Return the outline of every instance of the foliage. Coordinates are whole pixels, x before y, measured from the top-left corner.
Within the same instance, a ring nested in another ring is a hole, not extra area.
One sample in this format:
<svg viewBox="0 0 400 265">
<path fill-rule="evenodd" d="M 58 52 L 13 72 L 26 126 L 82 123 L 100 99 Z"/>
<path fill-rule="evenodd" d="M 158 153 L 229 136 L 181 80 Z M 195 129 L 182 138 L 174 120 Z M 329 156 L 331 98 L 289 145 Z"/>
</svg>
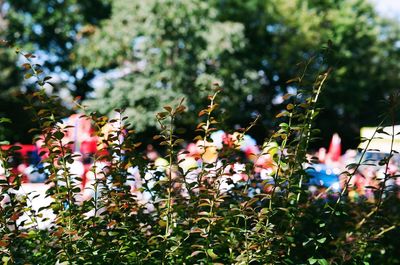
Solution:
<svg viewBox="0 0 400 265">
<path fill-rule="evenodd" d="M 22 76 L 17 67 L 15 67 L 16 55 L 12 50 L 8 48 L 8 44 L 2 40 L 3 35 L 1 25 L 0 28 L 0 64 L 1 68 L 0 77 L 0 100 L 2 103 L 0 106 L 0 118 L 8 118 L 14 122 L 7 127 L 0 130 L 0 140 L 9 140 L 13 142 L 20 142 L 33 137 L 27 133 L 26 133 L 30 128 L 34 126 L 32 122 L 30 122 L 32 117 L 28 113 L 23 110 L 23 108 L 27 103 L 27 101 L 19 87 L 21 84 L 20 80 Z"/>
<path fill-rule="evenodd" d="M 257 119 L 246 128 L 238 129 L 231 143 L 223 146 L 216 157 L 207 155 L 216 153 L 209 135 L 221 125 L 215 115 L 218 105 L 219 87 L 208 97 L 209 105 L 199 113 L 196 140 L 199 140 L 203 151 L 199 155 L 200 167 L 183 168 L 179 150 L 183 140 L 178 136 L 176 122 L 185 111 L 184 101 L 180 101 L 176 106 L 167 106 L 156 116 L 162 132 L 153 138 L 165 149 L 165 163 L 158 165 L 150 161 L 138 150 L 139 144 L 121 109 L 115 110 L 118 118 L 110 120 L 92 113 L 82 116 L 93 121 L 97 134 L 104 140 L 97 145 L 100 151 L 94 158 L 93 176 L 91 190 L 92 197 L 82 200 L 82 192 L 78 186 L 79 179 L 69 170 L 75 156 L 70 147 L 70 143 L 63 141 L 66 128 L 61 125 L 57 105 L 43 90 L 43 86 L 50 79 L 41 73 L 37 65 L 31 63 L 32 54 L 24 54 L 28 78 L 37 78 L 36 83 L 40 88 L 33 96 L 36 100 L 47 103 L 31 109 L 39 123 L 44 147 L 48 150 L 45 160 L 45 169 L 49 176 L 47 195 L 54 200 L 49 205 L 35 212 L 29 202 L 29 196 L 15 192 L 21 189 L 21 177 L 10 171 L 9 158 L 18 147 L 0 151 L 2 166 L 5 170 L 5 179 L 1 180 L 1 195 L 9 201 L 2 203 L 0 225 L 0 250 L 4 264 L 238 264 L 395 264 L 400 262 L 397 254 L 399 211 L 397 194 L 386 191 L 385 182 L 392 178 L 387 171 L 391 153 L 380 163 L 386 167 L 383 185 L 376 190 L 378 197 L 377 202 L 351 202 L 347 196 L 347 186 L 354 173 L 351 169 L 360 166 L 362 161 L 349 167 L 345 189 L 339 194 L 332 193 L 325 198 L 311 196 L 306 185 L 308 177 L 304 168 L 309 162 L 306 152 L 315 132 L 312 125 L 319 110 L 317 104 L 331 69 L 322 69 L 311 88 L 307 87 L 295 94 L 285 94 L 285 109 L 278 115 L 279 127 L 264 143 L 263 154 L 271 154 L 274 171 L 270 174 L 273 180 L 261 180 L 253 163 L 242 158 L 237 150 L 245 134 L 253 128 Z M 39 229 L 39 220 L 46 210 L 51 210 L 57 215 L 47 229 Z M 397 97 L 392 97 L 388 119 L 394 124 Z M 128 183 L 133 181 L 139 184 L 137 177 L 141 178 L 141 187 L 133 191 Z M 299 74 L 295 79 L 300 87 L 305 80 L 304 74 Z M 102 128 L 111 123 L 114 129 L 106 135 Z M 242 163 L 246 166 L 238 171 L 230 167 L 236 163 Z M 239 173 L 244 181 L 233 182 L 233 175 Z M 30 218 L 21 223 L 17 221 L 24 213 Z M 101 162 L 107 163 L 105 167 L 100 167 Z M 130 171 L 136 167 L 137 173 Z M 149 198 L 143 201 L 144 194 Z"/>
<path fill-rule="evenodd" d="M 204 1 L 125 1 L 113 1 L 111 18 L 102 23 L 101 28 L 97 29 L 94 34 L 80 44 L 76 52 L 79 63 L 90 69 L 114 69 L 115 74 L 120 77 L 116 80 L 112 80 L 97 89 L 95 98 L 91 99 L 87 103 L 91 109 L 104 113 L 110 113 L 115 107 L 126 108 L 126 113 L 139 132 L 156 125 L 152 117 L 174 98 L 185 96 L 189 110 L 194 111 L 208 92 L 204 89 L 219 80 L 213 75 L 217 72 L 232 72 L 230 68 L 226 69 L 225 63 L 229 65 L 231 61 L 227 59 L 223 65 L 221 59 L 242 50 L 244 44 L 243 27 L 240 23 L 226 22 L 220 22 L 215 19 L 217 11 Z M 193 114 L 186 119 L 186 124 L 193 124 Z M 236 104 L 239 97 L 231 97 Z M 237 85 L 234 89 L 240 94 L 240 89 Z M 113 31 L 117 27 L 120 31 Z"/>
<path fill-rule="evenodd" d="M 155 122 L 151 117 L 173 98 L 185 97 L 189 111 L 181 122 L 190 134 L 189 128 L 195 124 L 195 113 L 205 104 L 204 99 L 210 84 L 217 82 L 226 89 L 220 93 L 224 123 L 229 127 L 244 126 L 259 112 L 265 119 L 252 131 L 260 140 L 265 130 L 274 125 L 273 115 L 281 109 L 281 96 L 298 88 L 295 83 L 288 87 L 286 82 L 296 74 L 293 65 L 319 54 L 321 44 L 331 40 L 332 44 L 324 59 L 320 58 L 308 66 L 315 71 L 323 65 L 331 65 L 336 69 L 334 78 L 326 85 L 326 96 L 322 100 L 324 110 L 316 122 L 327 140 L 336 128 L 342 136 L 345 147 L 355 145 L 354 139 L 359 133 L 359 127 L 378 123 L 376 112 L 381 106 L 379 99 L 387 97 L 391 90 L 397 88 L 399 68 L 398 24 L 378 17 L 369 1 L 363 0 L 294 0 L 246 1 L 230 0 L 194 1 L 190 0 L 172 1 L 136 1 L 118 0 L 78 1 L 74 0 L 54 1 L 5 1 L 9 6 L 3 18 L 9 20 L 6 38 L 21 45 L 34 42 L 34 48 L 44 50 L 51 60 L 45 65 L 56 72 L 61 71 L 69 76 L 68 87 L 73 96 L 89 97 L 90 108 L 107 115 L 117 108 L 126 108 L 131 123 L 136 125 L 136 130 L 148 132 L 154 129 Z M 89 94 L 97 77 L 102 85 Z"/>
<path fill-rule="evenodd" d="M 42 1 L 38 0 L 26 1 L 12 0 L 14 1 L 0 1 L 0 98 L 2 103 L 0 107 L 0 116 L 12 119 L 13 123 L 7 128 L 0 132 L 0 138 L 6 138 L 13 142 L 20 142 L 27 143 L 31 142 L 33 135 L 26 132 L 32 127 L 38 126 L 31 122 L 32 114 L 24 110 L 24 106 L 28 104 L 25 94 L 31 91 L 31 83 L 25 81 L 16 67 L 15 63 L 19 58 L 8 46 L 17 46 L 32 50 L 40 51 L 45 59 L 45 68 L 58 73 L 67 72 L 71 76 L 75 76 L 79 69 L 71 67 L 72 58 L 71 51 L 77 39 L 78 32 L 84 32 L 82 28 L 89 23 L 95 25 L 97 21 L 107 16 L 109 9 L 108 1 Z M 76 90 L 72 94 L 76 96 L 83 96 L 89 88 L 86 82 L 93 77 L 93 73 L 84 72 L 82 77 L 75 80 L 74 85 L 68 84 L 67 89 Z M 60 84 L 53 92 L 58 92 L 58 87 L 62 90 L 64 86 Z M 97 12 L 92 12 L 95 6 Z M 2 41 L 6 39 L 9 43 Z"/>
<path fill-rule="evenodd" d="M 334 77 L 325 87 L 325 97 L 320 100 L 324 108 L 317 121 L 317 127 L 321 130 L 326 145 L 329 138 L 335 131 L 341 135 L 345 146 L 355 147 L 354 139 L 358 136 L 360 127 L 379 123 L 376 113 L 382 106 L 379 99 L 385 98 L 393 90 L 397 89 L 398 76 L 393 65 L 398 61 L 399 49 L 396 41 L 399 30 L 397 22 L 387 21 L 376 14 L 370 2 L 361 0 L 337 1 L 326 0 L 320 1 L 304 1 L 300 0 L 290 1 L 277 0 L 271 1 L 243 1 L 229 0 L 227 1 L 215 1 L 220 11 L 219 18 L 224 21 L 228 20 L 242 23 L 245 27 L 245 34 L 248 45 L 239 59 L 243 67 L 260 71 L 265 75 L 260 93 L 253 93 L 253 101 L 248 103 L 243 109 L 255 109 L 267 117 L 282 106 L 269 104 L 276 95 L 284 95 L 287 88 L 285 82 L 294 76 L 293 65 L 319 54 L 321 43 L 332 42 L 328 53 L 308 67 L 312 69 L 319 69 L 321 65 L 328 65 L 335 68 Z"/>
<path fill-rule="evenodd" d="M 213 81 L 219 82 L 226 90 L 220 95 L 225 114 L 224 121 L 232 127 L 245 124 L 254 113 L 261 113 L 265 119 L 255 131 L 259 138 L 263 137 L 262 132 L 271 125 L 273 116 L 282 106 L 272 102 L 293 89 L 300 89 L 294 84 L 288 87 L 286 81 L 296 75 L 292 66 L 317 54 L 321 44 L 331 40 L 332 44 L 325 53 L 324 59 L 320 58 L 309 65 L 309 74 L 323 65 L 330 65 L 336 67 L 335 78 L 327 84 L 326 95 L 322 100 L 325 109 L 317 122 L 324 135 L 331 135 L 334 129 L 340 128 L 346 146 L 358 136 L 360 125 L 378 122 L 374 114 L 380 106 L 379 98 L 384 98 L 398 85 L 397 64 L 400 49 L 396 45 L 398 30 L 395 25 L 378 17 L 370 4 L 365 1 L 221 1 L 195 1 L 195 7 L 191 1 L 182 1 L 172 4 L 167 1 L 156 1 L 135 7 L 134 3 L 122 0 L 113 2 L 111 18 L 104 22 L 87 41 L 78 45 L 77 58 L 91 69 L 124 69 L 125 77 L 116 81 L 110 80 L 109 86 L 100 88 L 92 102 L 95 110 L 106 113 L 117 107 L 127 107 L 132 123 L 145 125 L 135 118 L 135 113 L 142 113 L 142 105 L 150 106 L 154 113 L 165 103 L 164 99 L 153 96 L 152 92 L 159 94 L 185 95 L 189 109 L 193 110 L 202 103 L 197 99 L 204 98 L 201 88 Z M 145 52 L 137 54 L 134 45 L 135 41 L 140 39 Z M 144 70 L 128 70 L 144 62 Z M 159 93 L 164 88 L 168 89 L 167 93 Z M 193 124 L 193 114 L 189 121 Z"/>
<path fill-rule="evenodd" d="M 93 25 L 97 25 L 101 19 L 106 18 L 110 11 L 109 1 L 105 0 L 84 1 L 68 0 L 58 1 L 54 0 L 48 1 L 35 0 L 27 2 L 22 0 L 14 0 L 12 1 L 2 1 L 1 8 L 4 14 L 3 16 L 8 25 L 6 34 L 3 37 L 16 45 L 23 46 L 27 46 L 36 50 L 44 50 L 52 58 L 46 61 L 44 65 L 52 70 L 57 66 L 65 70 L 74 70 L 69 68 L 71 61 L 71 51 L 77 40 L 77 36 L 91 30 L 84 27 L 88 24 Z M 95 7 L 97 12 L 92 12 Z"/>
</svg>

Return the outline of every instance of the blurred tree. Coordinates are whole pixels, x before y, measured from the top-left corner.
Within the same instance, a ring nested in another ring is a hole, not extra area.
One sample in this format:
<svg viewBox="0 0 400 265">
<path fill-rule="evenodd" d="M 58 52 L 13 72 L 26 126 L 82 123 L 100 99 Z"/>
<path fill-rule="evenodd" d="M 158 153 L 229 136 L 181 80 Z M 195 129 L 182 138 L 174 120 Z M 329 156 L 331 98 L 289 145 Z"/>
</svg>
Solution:
<svg viewBox="0 0 400 265">
<path fill-rule="evenodd" d="M 87 82 L 93 77 L 93 73 L 89 72 L 84 69 L 73 64 L 74 59 L 71 53 L 80 37 L 90 32 L 93 26 L 99 24 L 102 19 L 107 18 L 110 14 L 110 0 L 93 0 L 89 1 L 67 0 L 32 0 L 28 1 L 22 0 L 5 0 L 3 6 L 4 13 L 8 21 L 8 29 L 5 38 L 11 43 L 40 55 L 45 67 L 50 71 L 59 74 L 64 74 L 64 80 L 58 80 L 61 84 L 57 88 L 68 87 L 73 96 L 79 96 L 84 98 L 87 92 L 91 89 Z M 66 81 L 63 85 L 61 81 Z"/>
<path fill-rule="evenodd" d="M 239 22 L 245 24 L 247 44 L 244 54 L 245 60 L 241 59 L 242 65 L 248 69 L 259 69 L 265 76 L 261 95 L 255 96 L 255 104 L 249 104 L 264 113 L 268 113 L 268 109 L 262 106 L 271 106 L 271 100 L 278 95 L 297 88 L 295 85 L 288 86 L 284 83 L 296 75 L 294 71 L 296 63 L 306 60 L 320 51 L 324 58 L 318 57 L 309 68 L 309 73 L 313 75 L 324 65 L 330 65 L 335 69 L 321 97 L 320 105 L 323 109 L 316 126 L 321 129 L 326 146 L 331 135 L 336 131 L 343 135 L 345 147 L 354 147 L 358 142 L 354 140 L 359 134 L 359 127 L 367 125 L 376 125 L 380 119 L 379 115 L 386 110 L 381 101 L 392 91 L 399 88 L 400 75 L 399 68 L 400 47 L 398 39 L 399 33 L 398 23 L 384 19 L 378 16 L 370 2 L 363 0 L 325 0 L 311 1 L 295 0 L 291 1 L 279 0 L 261 1 L 215 0 L 214 4 L 219 7 L 219 19 Z M 322 44 L 330 40 L 332 44 L 331 50 L 321 50 Z M 272 104 L 272 112 L 281 106 Z"/>
<path fill-rule="evenodd" d="M 72 63 L 71 52 L 77 41 L 78 32 L 82 35 L 88 28 L 83 27 L 87 25 L 96 24 L 110 13 L 110 6 L 107 0 L 81 1 L 70 0 L 52 1 L 34 0 L 30 1 L 16 0 L 0 0 L 0 40 L 7 40 L 7 44 L 3 41 L 0 47 L 0 99 L 2 103 L 0 107 L 0 117 L 6 117 L 11 119 L 13 123 L 3 126 L 0 130 L 0 140 L 6 139 L 13 142 L 30 142 L 33 136 L 26 132 L 35 125 L 31 122 L 32 114 L 24 110 L 24 106 L 28 105 L 25 93 L 33 90 L 30 82 L 23 82 L 23 74 L 17 65 L 19 59 L 10 46 L 18 47 L 39 54 L 40 58 L 39 63 L 44 62 L 47 70 L 58 74 L 65 73 L 66 81 L 71 83 L 67 86 L 62 79 L 57 79 L 58 85 L 56 91 L 67 87 L 73 96 L 85 96 L 87 91 L 91 89 L 87 82 L 93 77 L 93 73 L 88 72 L 80 68 L 74 68 Z"/>
<path fill-rule="evenodd" d="M 253 114 L 260 112 L 264 117 L 264 126 L 259 127 L 260 133 L 268 126 L 272 115 L 280 108 L 281 95 L 299 88 L 294 84 L 287 86 L 286 81 L 296 76 L 296 66 L 298 62 L 306 60 L 315 55 L 320 55 L 309 67 L 310 80 L 320 68 L 329 65 L 333 66 L 335 71 L 326 88 L 321 104 L 324 109 L 318 123 L 324 134 L 329 136 L 335 129 L 344 136 L 345 144 L 354 143 L 354 138 L 358 135 L 360 126 L 377 122 L 380 100 L 386 97 L 390 90 L 397 88 L 399 79 L 399 63 L 398 26 L 378 17 L 370 3 L 363 0 L 326 0 L 316 1 L 292 0 L 249 1 L 231 0 L 197 1 L 188 0 L 174 1 L 137 1 L 117 0 L 112 2 L 112 15 L 87 38 L 83 38 L 76 51 L 77 63 L 90 70 L 102 69 L 105 74 L 99 75 L 97 81 L 102 84 L 95 91 L 93 99 L 87 101 L 90 107 L 106 114 L 116 107 L 126 107 L 131 120 L 137 129 L 142 130 L 154 124 L 153 114 L 174 98 L 185 96 L 188 100 L 189 110 L 195 110 L 212 82 L 216 81 L 223 85 L 226 93 L 222 103 L 228 115 L 226 121 L 229 125 L 244 124 Z M 331 50 L 323 50 L 323 44 L 332 41 Z"/>
<path fill-rule="evenodd" d="M 230 80 L 227 102 L 227 108 L 243 100 L 244 94 L 250 94 L 249 85 L 243 87 L 240 80 L 245 80 L 249 83 L 258 84 L 257 72 L 242 67 L 235 54 L 245 47 L 246 41 L 243 34 L 244 28 L 241 23 L 221 22 L 216 19 L 218 11 L 205 1 L 168 1 L 134 1 L 118 0 L 113 1 L 111 18 L 107 20 L 87 39 L 83 39 L 76 52 L 77 62 L 90 70 L 97 69 L 106 69 L 105 73 L 99 74 L 97 87 L 93 99 L 87 101 L 90 107 L 103 113 L 108 113 L 117 107 L 123 107 L 137 130 L 142 131 L 149 127 L 156 126 L 155 113 L 174 100 L 185 97 L 191 114 L 184 119 L 184 123 L 191 124 L 200 104 L 204 102 L 213 82 L 221 83 Z"/>
<path fill-rule="evenodd" d="M 13 0 L 5 8 L 9 22 L 7 39 L 23 44 L 32 43 L 32 49 L 46 51 L 48 68 L 56 72 L 63 68 L 74 85 L 69 88 L 74 96 L 90 96 L 86 103 L 93 109 L 105 114 L 116 108 L 125 107 L 134 127 L 142 132 L 155 125 L 154 113 L 173 100 L 185 96 L 190 111 L 185 120 L 186 125 L 191 124 L 213 82 L 219 82 L 224 88 L 222 103 L 226 125 L 245 125 L 256 112 L 264 115 L 263 123 L 256 132 L 261 137 L 265 135 L 265 129 L 270 127 L 273 115 L 280 109 L 283 93 L 296 91 L 300 87 L 285 82 L 297 75 L 296 64 L 317 55 L 306 77 L 311 80 L 320 68 L 330 64 L 335 69 L 323 95 L 321 105 L 324 109 L 318 121 L 327 142 L 334 129 L 342 135 L 346 146 L 353 144 L 361 126 L 376 123 L 381 107 L 380 99 L 385 98 L 391 90 L 398 88 L 399 78 L 399 27 L 393 23 L 378 17 L 369 1 L 365 0 L 247 0 L 214 0 L 206 1 L 184 0 L 151 0 L 147 1 L 127 0 L 105 0 L 85 1 L 69 0 L 33 1 Z M 331 49 L 323 49 L 323 43 L 332 40 Z"/>
<path fill-rule="evenodd" d="M 0 141 L 8 140 L 14 142 L 20 142 L 26 139 L 30 140 L 27 132 L 31 127 L 32 123 L 30 120 L 30 115 L 24 112 L 23 107 L 26 103 L 21 94 L 20 90 L 22 75 L 16 66 L 17 57 L 13 50 L 8 47 L 8 44 L 5 40 L 9 23 L 5 16 L 5 11 L 3 8 L 4 3 L 0 2 L 0 82 L 0 118 L 7 118 L 11 120 L 12 124 L 0 124 Z"/>
</svg>

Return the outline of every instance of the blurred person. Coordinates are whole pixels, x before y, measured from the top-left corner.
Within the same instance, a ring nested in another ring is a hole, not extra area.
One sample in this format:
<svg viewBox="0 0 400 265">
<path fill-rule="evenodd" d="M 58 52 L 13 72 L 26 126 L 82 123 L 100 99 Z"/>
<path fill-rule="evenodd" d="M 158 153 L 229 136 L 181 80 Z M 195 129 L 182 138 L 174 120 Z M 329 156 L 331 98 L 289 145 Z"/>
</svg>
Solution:
<svg viewBox="0 0 400 265">
<path fill-rule="evenodd" d="M 342 148 L 341 147 L 341 139 L 340 137 L 336 132 L 332 137 L 328 151 L 326 155 L 325 162 L 325 164 L 330 165 L 334 165 L 336 166 L 339 162 L 340 164 L 341 152 Z"/>
<path fill-rule="evenodd" d="M 377 170 L 375 167 L 369 166 L 361 166 L 358 171 L 353 177 L 350 183 L 353 187 L 353 189 L 356 193 L 358 198 L 365 197 L 368 201 L 373 202 L 374 200 L 374 193 L 376 189 L 379 189 L 379 182 L 377 179 Z"/>
<path fill-rule="evenodd" d="M 272 142 L 265 145 L 261 154 L 255 162 L 255 168 L 254 170 L 256 174 L 258 174 L 262 182 L 262 183 L 260 188 L 265 192 L 270 193 L 274 186 L 274 176 L 276 172 L 277 168 L 276 164 L 273 159 L 274 156 L 278 154 L 279 147 L 276 142 Z"/>
<path fill-rule="evenodd" d="M 249 180 L 249 177 L 246 172 L 246 166 L 245 164 L 237 162 L 232 165 L 229 165 L 224 168 L 224 172 L 223 173 L 219 178 L 219 189 L 222 193 L 226 192 L 230 190 L 236 186 L 243 184 Z"/>
<path fill-rule="evenodd" d="M 394 155 L 389 161 L 386 168 L 386 165 L 385 167 L 381 169 L 381 185 L 385 185 L 384 191 L 385 191 L 384 197 L 390 195 L 387 193 L 391 192 L 396 191 L 397 187 L 396 186 L 396 180 L 397 176 L 399 173 L 399 168 L 398 163 L 399 165 L 399 159 L 398 155 Z M 385 181 L 385 183 L 382 182 Z"/>
<path fill-rule="evenodd" d="M 199 165 L 195 157 L 190 154 L 190 152 L 180 152 L 178 155 L 178 165 L 181 169 L 186 182 L 189 184 L 197 181 L 197 177 L 199 172 Z"/>
<path fill-rule="evenodd" d="M 146 148 L 146 154 L 147 158 L 151 161 L 155 161 L 159 156 L 159 153 L 154 149 L 153 145 L 149 144 L 148 144 Z"/>
<path fill-rule="evenodd" d="M 320 163 L 325 163 L 326 159 L 327 152 L 326 148 L 322 147 L 320 148 L 319 149 L 317 153 L 317 156 Z"/>
<path fill-rule="evenodd" d="M 210 164 L 217 162 L 218 158 L 218 151 L 217 146 L 210 142 L 204 140 L 200 140 L 196 143 L 197 149 L 197 154 L 199 154 L 201 159 L 203 163 Z"/>
</svg>

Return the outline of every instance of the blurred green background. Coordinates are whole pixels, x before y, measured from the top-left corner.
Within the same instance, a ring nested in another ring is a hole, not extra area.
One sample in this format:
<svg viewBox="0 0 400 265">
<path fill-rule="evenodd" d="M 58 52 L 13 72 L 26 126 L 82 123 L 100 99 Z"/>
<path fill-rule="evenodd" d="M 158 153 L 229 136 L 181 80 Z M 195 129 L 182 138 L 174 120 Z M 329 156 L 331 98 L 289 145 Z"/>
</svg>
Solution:
<svg viewBox="0 0 400 265">
<path fill-rule="evenodd" d="M 286 92 L 295 93 L 300 88 L 294 84 L 287 84 L 303 67 L 297 63 L 306 61 L 315 56 L 306 73 L 306 79 L 312 81 L 319 70 L 328 66 L 333 67 L 333 72 L 321 97 L 320 105 L 322 109 L 316 125 L 321 131 L 321 140 L 315 145 L 327 145 L 334 131 L 341 135 L 344 148 L 356 147 L 360 127 L 377 124 L 386 107 L 383 100 L 400 86 L 400 33 L 399 20 L 386 18 L 377 13 L 375 6 L 367 0 L 218 0 L 93 0 L 89 1 L 69 0 L 0 0 L 0 38 L 37 55 L 51 76 L 54 87 L 47 87 L 48 93 L 60 94 L 67 112 L 73 106 L 72 99 L 78 96 L 83 104 L 102 114 L 110 114 L 114 108 L 125 108 L 131 123 L 141 136 L 152 135 L 156 125 L 155 114 L 164 106 L 185 97 L 189 111 L 179 122 L 189 138 L 194 130 L 198 111 L 207 104 L 206 95 L 210 93 L 214 83 L 219 83 L 223 89 L 220 113 L 224 129 L 246 126 L 258 113 L 262 115 L 262 122 L 250 133 L 260 142 L 276 124 L 274 117 L 283 107 L 282 97 Z M 9 127 L 0 131 L 1 137 L 12 141 L 31 142 L 27 130 L 34 125 L 30 121 L 30 114 L 23 110 L 27 94 L 35 90 L 31 83 L 23 80 L 20 58 L 10 49 L 4 46 L 0 50 L 0 117 L 12 118 L 13 122 Z"/>
</svg>

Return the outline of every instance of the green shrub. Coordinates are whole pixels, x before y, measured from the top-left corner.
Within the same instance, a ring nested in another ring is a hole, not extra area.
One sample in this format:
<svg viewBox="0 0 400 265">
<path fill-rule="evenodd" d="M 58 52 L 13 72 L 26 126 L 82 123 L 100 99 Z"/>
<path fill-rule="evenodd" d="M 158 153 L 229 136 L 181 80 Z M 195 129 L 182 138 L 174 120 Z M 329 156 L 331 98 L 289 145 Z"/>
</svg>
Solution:
<svg viewBox="0 0 400 265">
<path fill-rule="evenodd" d="M 183 142 L 179 137 L 175 122 L 185 110 L 183 101 L 173 107 L 167 106 L 156 117 L 162 131 L 154 137 L 164 151 L 165 165 L 158 166 L 147 158 L 129 125 L 124 123 L 123 110 L 115 110 L 120 119 L 109 119 L 90 113 L 82 116 L 92 121 L 97 135 L 104 140 L 98 144 L 99 154 L 94 156 L 94 164 L 99 166 L 92 168 L 91 196 L 84 200 L 80 198 L 81 191 L 70 168 L 75 156 L 68 143 L 63 142 L 66 129 L 58 122 L 62 119 L 57 112 L 57 99 L 48 96 L 42 87 L 50 78 L 43 77 L 39 66 L 31 63 L 32 54 L 24 54 L 27 60 L 23 67 L 27 70 L 26 78 L 36 77 L 40 89 L 32 95 L 30 108 L 40 126 L 36 133 L 43 136 L 43 146 L 49 150 L 44 162 L 48 175 L 46 196 L 52 198 L 52 204 L 35 211 L 30 202 L 33 194 L 18 194 L 14 191 L 21 189 L 21 177 L 12 172 L 8 161 L 17 147 L 0 152 L 5 179 L 1 180 L 1 197 L 8 197 L 8 203 L 2 204 L 0 219 L 0 254 L 4 264 L 322 264 L 394 264 L 400 262 L 396 251 L 399 247 L 397 226 L 399 221 L 398 199 L 385 193 L 384 184 L 377 192 L 379 197 L 376 203 L 361 202 L 353 203 L 347 197 L 347 188 L 340 194 L 331 194 L 326 198 L 312 198 L 305 184 L 309 180 L 304 167 L 311 162 L 307 155 L 308 145 L 318 131 L 311 126 L 318 112 L 317 102 L 331 69 L 320 72 L 310 89 L 305 88 L 296 95 L 285 95 L 286 107 L 276 118 L 282 120 L 277 130 L 265 140 L 261 155 L 270 152 L 273 162 L 272 183 L 258 177 L 254 163 L 242 157 L 238 148 L 244 136 L 256 123 L 258 118 L 246 128 L 238 130 L 231 145 L 224 145 L 218 153 L 218 159 L 205 159 L 206 152 L 199 154 L 203 161 L 198 168 L 183 169 L 180 150 Z M 216 86 L 214 95 L 209 96 L 210 104 L 199 113 L 196 141 L 201 142 L 205 151 L 214 152 L 210 134 L 218 129 L 217 104 L 220 88 Z M 233 172 L 226 169 L 236 162 L 246 165 L 240 172 L 246 179 L 232 184 L 229 180 Z M 46 229 L 39 229 L 40 219 L 50 209 L 57 216 Z M 143 183 L 134 193 L 126 183 L 139 175 Z M 110 123 L 115 125 L 113 131 L 105 135 L 102 129 Z M 304 73 L 293 80 L 302 86 Z M 19 218 L 24 214 L 30 217 L 20 224 Z M 355 174 L 349 166 L 348 180 Z M 226 184 L 231 184 L 230 190 L 221 188 Z M 148 196 L 147 201 L 140 197 L 144 194 Z M 107 167 L 100 167 L 100 163 L 106 163 Z M 391 177 L 385 173 L 385 181 Z M 361 162 L 352 167 L 360 167 Z M 136 167 L 137 173 L 130 171 Z"/>
</svg>

